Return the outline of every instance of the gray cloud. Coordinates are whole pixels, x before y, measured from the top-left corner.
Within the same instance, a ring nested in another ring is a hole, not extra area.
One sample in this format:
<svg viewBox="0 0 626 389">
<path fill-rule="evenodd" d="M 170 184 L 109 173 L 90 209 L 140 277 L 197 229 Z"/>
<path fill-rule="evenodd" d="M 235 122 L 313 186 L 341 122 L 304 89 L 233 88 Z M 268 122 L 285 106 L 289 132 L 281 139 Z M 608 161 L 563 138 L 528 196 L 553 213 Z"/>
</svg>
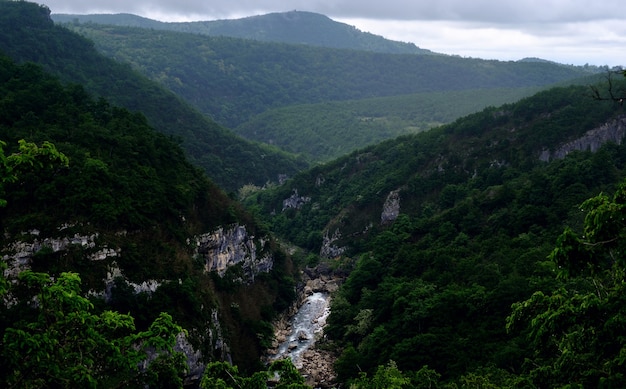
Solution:
<svg viewBox="0 0 626 389">
<path fill-rule="evenodd" d="M 55 12 L 69 12 L 78 13 L 98 11 L 117 12 L 126 12 L 149 11 L 157 13 L 185 15 L 205 15 L 210 18 L 249 14 L 253 11 L 258 12 L 281 12 L 295 9 L 322 13 L 333 17 L 405 20 L 431 20 L 468 21 L 498 23 L 526 23 L 571 22 L 613 18 L 622 9 L 623 3 L 616 0 L 520 0 L 516 1 L 490 0 L 455 0 L 419 1 L 393 0 L 380 1 L 346 0 L 339 1 L 323 0 L 294 0 L 287 2 L 283 0 L 256 1 L 252 0 L 223 0 L 217 1 L 195 0 L 137 0 L 130 2 L 126 0 L 49 0 L 45 3 Z"/>
<path fill-rule="evenodd" d="M 204 0 L 47 0 L 46 4 L 54 13 L 132 13 L 159 20 L 213 20 L 295 10 L 317 12 L 355 26 L 360 29 L 393 39 L 411 42 L 428 49 L 454 54 L 502 59 L 514 59 L 536 56 L 564 63 L 626 65 L 626 22 L 621 1 L 613 0 L 428 0 L 376 0 Z"/>
</svg>

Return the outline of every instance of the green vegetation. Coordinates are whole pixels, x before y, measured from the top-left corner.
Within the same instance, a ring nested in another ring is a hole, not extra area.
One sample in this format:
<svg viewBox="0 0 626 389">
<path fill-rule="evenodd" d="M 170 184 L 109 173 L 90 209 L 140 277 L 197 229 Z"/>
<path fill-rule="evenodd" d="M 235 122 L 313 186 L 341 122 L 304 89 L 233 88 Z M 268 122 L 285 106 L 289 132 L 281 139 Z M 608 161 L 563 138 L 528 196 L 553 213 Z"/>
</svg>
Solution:
<svg viewBox="0 0 626 389">
<path fill-rule="evenodd" d="M 19 313 L 18 320 L 4 331 L 0 356 L 3 365 L 0 381 L 9 387 L 29 388 L 68 387 L 77 386 L 86 388 L 109 387 L 141 387 L 158 382 L 161 387 L 181 388 L 186 367 L 182 355 L 173 352 L 174 339 L 183 329 L 172 322 L 171 316 L 162 313 L 145 331 L 136 332 L 133 317 L 108 310 L 95 314 L 93 304 L 86 298 L 81 296 L 79 275 L 72 273 L 63 273 L 54 281 L 47 274 L 24 271 L 19 275 L 19 284 L 10 290 L 11 294 L 20 296 L 20 304 L 4 314 Z M 148 358 L 148 350 L 160 352 L 158 360 L 150 363 L 147 370 L 141 372 L 140 364 Z"/>
<path fill-rule="evenodd" d="M 207 340 L 204 333 L 221 325 L 233 359 L 246 372 L 259 369 L 259 357 L 272 333 L 268 323 L 294 299 L 294 281 L 289 259 L 270 240 L 266 249 L 275 259 L 271 273 L 258 275 L 256 284 L 248 286 L 205 273 L 203 265 L 195 259 L 188 238 L 236 223 L 244 225 L 250 235 L 263 236 L 268 233 L 200 171 L 187 162 L 180 147 L 166 136 L 154 131 L 143 116 L 113 105 L 102 99 L 95 100 L 79 85 L 64 85 L 34 64 L 18 65 L 6 57 L 0 57 L 0 83 L 1 197 L 5 206 L 0 209 L 3 254 L 14 254 L 13 242 L 43 242 L 30 263 L 32 273 L 22 273 L 20 282 L 14 286 L 3 281 L 1 290 L 19 298 L 20 304 L 3 306 L 0 312 L 0 334 L 23 334 L 19 343 L 9 345 L 9 337 L 2 345 L 11 375 L 22 361 L 9 351 L 26 350 L 34 344 L 31 338 L 44 338 L 52 348 L 56 341 L 43 324 L 55 321 L 59 326 L 48 329 L 63 334 L 65 326 L 77 325 L 75 320 L 93 330 L 95 340 L 83 339 L 95 350 L 145 337 L 162 312 L 188 331 L 190 342 L 209 360 L 221 357 L 221 350 L 215 347 L 216 338 Z M 41 371 L 31 379 L 83 382 L 102 381 L 97 374 L 103 363 L 118 372 L 120 382 L 131 379 L 137 373 L 134 361 L 144 354 L 120 352 L 115 363 L 126 363 L 125 371 L 98 355 L 90 356 L 82 349 L 89 360 L 82 371 L 64 369 L 59 354 L 33 355 L 34 359 L 50 358 L 51 371 Z M 39 320 L 39 307 L 30 306 L 31 296 L 47 296 L 51 293 L 72 299 L 53 304 Z M 56 251 L 46 243 L 47 239 L 65 239 L 80 235 L 93 237 L 93 245 L 69 244 L 66 250 Z M 147 280 L 157 280 L 160 285 L 154 292 L 136 292 L 130 283 L 141 284 Z M 93 296 L 87 302 L 79 291 L 80 284 L 85 291 L 108 291 L 108 302 Z M 159 359 L 153 367 L 174 380 L 178 376 L 169 370 L 170 362 Z M 117 255 L 101 260 L 91 259 L 102 247 L 115 251 Z M 76 348 L 80 339 L 62 338 L 63 347 Z M 61 311 L 55 316 L 58 305 L 68 304 L 81 310 Z M 118 268 L 121 275 L 107 283 L 107 274 Z M 236 316 L 230 312 L 231 303 L 241 307 Z M 29 378 L 15 375 L 2 379 L 20 381 Z M 220 323 L 215 323 L 214 312 L 220 312 Z M 77 363 L 76 356 L 64 363 Z M 11 266 L 11 275 L 20 270 Z"/>
<path fill-rule="evenodd" d="M 224 362 L 216 362 L 208 365 L 200 385 L 200 389 L 233 389 L 237 388 L 264 389 L 269 387 L 277 389 L 307 389 L 311 387 L 306 386 L 303 378 L 289 359 L 274 361 L 264 370 L 258 372 L 248 377 L 242 377 L 236 367 Z"/>
<path fill-rule="evenodd" d="M 330 267 L 352 270 L 333 298 L 325 346 L 340 354 L 335 366 L 341 384 L 352 388 L 457 387 L 624 387 L 624 246 L 626 198 L 626 145 L 606 142 L 600 130 L 582 149 L 562 151 L 561 146 L 579 140 L 592 129 L 623 129 L 623 80 L 612 80 L 609 97 L 592 93 L 607 90 L 607 85 L 561 87 L 543 91 L 512 104 L 488 108 L 444 126 L 371 145 L 297 175 L 283 185 L 259 187 L 256 181 L 240 189 L 247 211 L 187 160 L 173 133 L 156 132 L 149 117 L 89 94 L 110 82 L 87 69 L 133 72 L 97 55 L 86 41 L 50 22 L 48 8 L 24 2 L 0 1 L 3 49 L 15 59 L 0 57 L 0 238 L 2 248 L 0 330 L 0 385 L 18 387 L 181 387 L 186 367 L 180 355 L 172 351 L 173 337 L 183 331 L 208 366 L 199 384 L 202 388 L 275 387 L 305 388 L 304 380 L 287 360 L 262 367 L 259 357 L 272 341 L 272 320 L 294 300 L 298 270 L 271 237 L 270 231 L 301 248 L 297 255 L 310 265 L 327 242 L 345 251 L 330 260 Z M 401 128 L 414 118 L 402 116 L 404 98 L 363 100 L 378 81 L 396 95 L 399 84 L 387 85 L 411 61 L 424 62 L 424 69 L 403 80 L 409 84 L 432 68 L 440 68 L 441 84 L 424 77 L 422 88 L 467 89 L 477 80 L 493 87 L 509 77 L 513 87 L 573 76 L 572 69 L 534 62 L 507 64 L 456 59 L 446 65 L 439 56 L 386 56 L 368 53 L 331 52 L 320 49 L 212 38 L 205 41 L 207 52 L 219 53 L 205 63 L 207 68 L 224 66 L 216 81 L 240 80 L 241 93 L 277 86 L 268 66 L 284 76 L 285 86 L 298 80 L 325 87 L 340 79 L 341 58 L 354 69 L 344 85 L 289 97 L 297 89 L 286 87 L 275 91 L 242 115 L 287 104 L 359 98 L 336 106 L 364 108 L 377 117 L 396 118 L 387 128 Z M 249 234 L 268 240 L 265 250 L 275 258 L 271 272 L 257 275 L 253 284 L 241 285 L 242 266 L 231 267 L 224 278 L 206 272 L 190 237 L 234 224 L 245 225 Z M 147 94 L 143 102 L 134 93 L 124 97 L 151 112 L 168 110 L 171 101 L 146 79 L 134 85 Z M 80 25 L 105 36 L 122 33 L 155 41 L 146 31 Z M 9 256 L 22 250 L 16 243 L 38 247 L 27 271 Z M 65 250 L 56 250 L 42 241 L 87 235 L 93 244 L 69 244 Z M 238 159 L 248 150 L 233 136 L 214 143 Z M 382 220 L 381 212 L 391 192 L 398 195 L 400 209 L 394 221 Z M 43 69 L 73 71 L 87 82 L 85 87 L 55 78 Z M 163 33 L 163 44 L 178 36 L 180 45 L 196 51 L 196 41 L 187 35 Z M 133 285 L 149 281 L 159 283 L 155 291 L 138 292 Z M 284 208 L 284 199 L 300 195 L 299 208 Z M 233 186 L 248 175 L 232 165 Z M 162 351 L 144 370 L 148 348 Z M 101 247 L 117 253 L 104 259 L 92 259 Z M 112 94 L 129 90 L 123 81 L 109 85 Z M 268 46 L 278 59 L 273 63 L 263 56 Z M 458 73 L 483 79 L 469 81 L 452 77 Z M 363 89 L 353 87 L 358 76 L 367 81 Z M 161 64 L 161 54 L 157 52 L 147 63 Z M 331 66 L 313 71 L 308 62 Z M 385 102 L 399 108 L 381 113 Z M 253 62 L 264 71 L 252 77 Z M 247 61 L 229 61 L 224 52 Z M 69 61 L 79 51 L 85 61 Z M 390 61 L 376 69 L 374 59 Z M 44 61 L 46 68 L 22 61 Z M 371 82 L 372 69 L 382 76 Z M 227 353 L 235 365 L 223 363 Z"/>
<path fill-rule="evenodd" d="M 293 11 L 281 13 L 275 13 L 239 19 L 192 22 L 161 22 L 129 14 L 113 14 L 78 15 L 56 14 L 51 15 L 56 22 L 63 23 L 91 23 L 174 31 L 215 36 L 233 37 L 260 41 L 277 42 L 347 49 L 389 53 L 422 54 L 434 54 L 428 50 L 420 49 L 413 44 L 388 40 L 380 36 L 360 31 L 352 26 L 334 21 L 323 15 L 309 12 Z"/>
<path fill-rule="evenodd" d="M 541 87 L 490 89 L 423 93 L 412 95 L 387 97 L 284 107 L 266 111 L 234 129 L 235 132 L 248 139 L 275 145 L 288 152 L 301 155 L 315 162 L 323 162 L 338 158 L 355 150 L 403 135 L 424 131 L 443 124 L 449 123 L 460 117 L 480 110 L 488 106 L 494 106 L 515 101 L 539 91 Z"/>
<path fill-rule="evenodd" d="M 341 382 L 352 382 L 357 387 L 378 387 L 374 378 L 392 360 L 401 374 L 390 372 L 386 379 L 411 380 L 407 387 L 419 387 L 426 376 L 441 387 L 559 387 L 576 381 L 586 388 L 600 381 L 622 383 L 618 369 L 620 346 L 610 340 L 620 326 L 621 308 L 610 300 L 622 283 L 615 268 L 595 279 L 555 277 L 556 270 L 571 262 L 578 271 L 586 271 L 591 254 L 581 254 L 583 246 L 596 253 L 590 221 L 604 222 L 608 227 L 596 242 L 619 242 L 621 217 L 613 214 L 622 208 L 604 197 L 586 202 L 584 209 L 599 207 L 585 220 L 577 205 L 603 191 L 611 191 L 625 175 L 624 146 L 609 143 L 596 151 L 573 151 L 566 158 L 544 162 L 538 157 L 623 114 L 619 104 L 591 99 L 589 88 L 575 86 L 546 90 L 516 103 L 475 113 L 444 127 L 374 145 L 298 175 L 281 188 L 253 193 L 245 202 L 260 215 L 266 217 L 271 229 L 290 241 L 314 251 L 320 250 L 321 240 L 308 238 L 315 235 L 339 236 L 332 244 L 346 249 L 342 262 L 354 268 L 333 300 L 327 333 L 343 353 L 335 365 Z M 379 222 L 383 204 L 391 190 L 400 190 L 400 215 L 390 227 Z M 298 209 L 282 209 L 282 201 L 294 193 L 311 198 Z M 591 294 L 607 304 L 606 315 L 591 313 L 601 309 Z M 599 264 L 610 267 L 613 262 L 608 255 Z M 566 225 L 576 232 L 559 237 Z M 562 248 L 548 258 L 555 244 Z M 570 362 L 580 363 L 583 370 L 574 369 Z M 621 199 L 622 188 L 615 197 Z"/>
<path fill-rule="evenodd" d="M 340 101 L 438 91 L 453 91 L 488 88 L 512 88 L 548 85 L 586 75 L 585 69 L 544 62 L 504 62 L 433 55 L 401 55 L 262 42 L 224 37 L 208 37 L 203 35 L 136 28 L 88 24 L 64 25 L 92 40 L 97 48 L 109 57 L 128 64 L 150 78 L 159 82 L 204 113 L 223 125 L 234 128 L 269 109 L 292 105 Z"/>
<path fill-rule="evenodd" d="M 268 146 L 251 143 L 241 138 L 202 115 L 185 102 L 154 82 L 134 71 L 127 65 L 120 64 L 99 54 L 91 42 L 64 28 L 54 25 L 50 17 L 50 11 L 47 7 L 23 1 L 0 1 L 0 53 L 8 56 L 18 63 L 29 62 L 37 63 L 66 83 L 80 84 L 90 93 L 104 98 L 113 104 L 124 107 L 134 112 L 139 111 L 144 115 L 151 126 L 181 145 L 190 161 L 195 165 L 201 167 L 210 178 L 226 190 L 233 191 L 246 184 L 262 185 L 269 181 L 277 182 L 279 174 L 291 175 L 305 167 L 305 163 Z"/>
</svg>

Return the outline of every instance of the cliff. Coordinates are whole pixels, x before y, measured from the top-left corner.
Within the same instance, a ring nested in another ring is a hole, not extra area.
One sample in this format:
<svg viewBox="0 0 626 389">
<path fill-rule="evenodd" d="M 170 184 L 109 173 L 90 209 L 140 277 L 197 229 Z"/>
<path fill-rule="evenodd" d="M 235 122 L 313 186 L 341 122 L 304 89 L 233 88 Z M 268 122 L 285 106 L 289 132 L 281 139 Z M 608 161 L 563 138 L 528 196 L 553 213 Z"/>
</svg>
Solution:
<svg viewBox="0 0 626 389">
<path fill-rule="evenodd" d="M 60 227 L 58 237 L 44 237 L 39 230 L 31 230 L 13 239 L 5 234 L 5 238 L 11 242 L 1 249 L 2 257 L 7 266 L 4 272 L 5 277 L 12 282 L 16 282 L 19 273 L 32 267 L 37 256 L 44 252 L 54 255 L 62 256 L 77 248 L 86 255 L 89 265 L 106 264 L 106 275 L 102 282 L 104 288 L 100 290 L 89 290 L 87 294 L 110 303 L 114 298 L 114 289 L 122 285 L 136 295 L 143 294 L 151 297 L 163 286 L 182 285 L 181 279 L 147 279 L 140 282 L 133 282 L 126 277 L 118 262 L 125 254 L 124 249 L 100 243 L 100 233 L 63 235 L 66 230 Z M 187 241 L 195 246 L 192 256 L 203 261 L 205 273 L 214 272 L 221 277 L 225 276 L 228 269 L 238 266 L 242 268 L 241 276 L 233 281 L 243 284 L 252 284 L 257 274 L 271 272 L 274 264 L 274 258 L 269 246 L 269 240 L 252 236 L 243 225 L 235 224 L 228 227 L 220 227 L 213 231 L 190 238 Z M 188 382 L 200 380 L 207 360 L 213 357 L 233 363 L 228 339 L 224 335 L 220 307 L 210 309 L 210 315 L 201 327 L 194 330 L 195 335 L 204 346 L 198 347 L 184 333 L 177 337 L 175 349 L 182 352 L 186 355 L 189 371 Z M 9 306 L 17 302 L 15 296 L 5 296 L 5 304 Z M 211 355 L 203 355 L 201 349 L 210 351 Z M 127 235 L 123 230 L 116 235 Z M 153 355 L 145 363 L 149 363 Z"/>
<path fill-rule="evenodd" d="M 262 238 L 258 239 L 248 234 L 245 226 L 236 224 L 228 228 L 221 227 L 214 231 L 199 236 L 195 238 L 197 247 L 196 255 L 204 260 L 206 272 L 217 272 L 222 278 L 230 267 L 241 265 L 243 272 L 243 277 L 238 280 L 245 283 L 252 283 L 257 274 L 270 272 L 273 265 L 273 258 L 267 247 L 268 240 Z"/>
<path fill-rule="evenodd" d="M 595 152 L 604 144 L 608 142 L 613 142 L 620 145 L 626 135 L 626 115 L 620 115 L 620 116 L 586 132 L 583 136 L 563 144 L 553 151 L 547 150 L 543 150 L 540 155 L 539 159 L 546 162 L 552 160 L 564 158 L 568 154 L 573 151 L 588 151 Z"/>
</svg>

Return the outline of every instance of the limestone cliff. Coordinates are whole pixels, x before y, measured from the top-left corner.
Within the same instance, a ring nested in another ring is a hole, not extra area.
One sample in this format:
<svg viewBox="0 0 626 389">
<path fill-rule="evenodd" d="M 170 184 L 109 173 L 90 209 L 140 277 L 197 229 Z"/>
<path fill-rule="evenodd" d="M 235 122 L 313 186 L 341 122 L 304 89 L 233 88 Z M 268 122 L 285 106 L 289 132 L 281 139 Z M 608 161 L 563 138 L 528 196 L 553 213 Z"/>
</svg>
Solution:
<svg viewBox="0 0 626 389">
<path fill-rule="evenodd" d="M 588 151 L 595 152 L 603 145 L 608 142 L 613 142 L 620 145 L 626 135 L 626 115 L 620 115 L 620 116 L 596 128 L 589 130 L 581 137 L 561 145 L 553 151 L 547 150 L 543 150 L 540 155 L 539 159 L 546 162 L 552 160 L 564 158 L 568 154 L 573 151 Z"/>
<path fill-rule="evenodd" d="M 7 265 L 5 276 L 10 280 L 15 280 L 20 272 L 30 269 L 36 256 L 42 252 L 53 253 L 59 255 L 80 249 L 84 256 L 96 266 L 107 269 L 103 281 L 104 288 L 100 290 L 88 290 L 87 295 L 100 297 L 106 301 L 111 300 L 116 283 L 122 281 L 137 294 L 144 293 L 151 295 L 164 285 L 182 282 L 177 279 L 149 279 L 133 282 L 126 277 L 123 269 L 119 267 L 118 262 L 125 255 L 124 250 L 104 244 L 99 233 L 84 234 L 72 233 L 63 228 L 59 228 L 57 237 L 45 237 L 37 230 L 32 230 L 13 237 L 5 235 L 5 246 L 0 249 L 2 259 Z M 248 284 L 253 283 L 256 275 L 273 270 L 274 259 L 268 240 L 249 235 L 245 226 L 236 224 L 226 227 L 220 227 L 211 232 L 191 237 L 186 242 L 194 248 L 191 254 L 204 260 L 205 270 L 224 276 L 230 267 L 241 266 L 242 272 L 235 272 L 239 277 L 236 281 Z M 222 330 L 219 308 L 211 308 L 210 318 L 199 328 L 194 329 L 196 336 L 211 350 L 213 356 L 231 362 L 230 348 Z M 177 339 L 175 348 L 186 355 L 190 373 L 187 380 L 194 381 L 200 378 L 204 369 L 203 356 L 189 341 L 186 336 L 181 335 Z M 5 296 L 5 304 L 9 305 L 15 302 L 11 296 Z M 123 231 L 115 235 L 127 235 Z M 74 231 L 81 226 L 72 226 Z"/>
<path fill-rule="evenodd" d="M 399 190 L 394 190 L 389 193 L 387 197 L 383 206 L 383 210 L 381 214 L 381 224 L 389 224 L 397 219 L 400 211 L 400 199 Z"/>
<path fill-rule="evenodd" d="M 240 281 L 247 283 L 253 282 L 256 274 L 269 272 L 272 268 L 273 264 L 273 258 L 266 246 L 268 242 L 266 239 L 255 239 L 255 237 L 248 234 L 245 226 L 236 224 L 228 228 L 221 227 L 213 232 L 201 235 L 196 238 L 197 249 L 196 254 L 205 260 L 205 268 L 207 272 L 216 271 L 220 276 L 224 276 L 227 270 L 232 267 L 237 265 L 241 265 L 243 270 L 243 277 Z"/>
</svg>

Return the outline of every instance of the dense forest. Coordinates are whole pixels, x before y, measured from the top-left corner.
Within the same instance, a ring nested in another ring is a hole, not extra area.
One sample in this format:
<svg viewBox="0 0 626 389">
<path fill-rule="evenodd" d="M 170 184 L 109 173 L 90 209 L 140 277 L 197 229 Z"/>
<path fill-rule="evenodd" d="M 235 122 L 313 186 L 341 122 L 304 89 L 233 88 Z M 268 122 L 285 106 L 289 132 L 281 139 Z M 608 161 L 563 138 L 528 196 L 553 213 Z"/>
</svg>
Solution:
<svg viewBox="0 0 626 389">
<path fill-rule="evenodd" d="M 64 85 L 34 64 L 17 65 L 8 57 L 0 57 L 0 128 L 2 173 L 0 220 L 3 254 L 2 270 L 7 268 L 7 258 L 15 254 L 15 243 L 41 245 L 27 271 L 19 275 L 20 283 L 10 277 L 15 268 L 9 268 L 9 284 L 2 283 L 0 290 L 8 302 L 19 296 L 19 303 L 3 305 L 0 318 L 2 372 L 0 382 L 18 387 L 50 387 L 63 382 L 138 380 L 138 388 L 147 380 L 132 364 L 144 360 L 145 353 L 134 354 L 120 345 L 106 343 L 109 336 L 114 344 L 120 335 L 120 342 L 157 341 L 153 334 L 161 327 L 163 342 L 171 331 L 187 330 L 189 341 L 209 359 L 222 359 L 221 352 L 205 334 L 220 327 L 228 334 L 229 354 L 243 371 L 258 370 L 265 339 L 272 336 L 270 322 L 275 314 L 285 309 L 294 297 L 290 260 L 272 243 L 265 247 L 275 258 L 273 269 L 257 277 L 258 282 L 252 285 L 234 282 L 240 275 L 236 269 L 222 278 L 206 273 L 203 264 L 193 254 L 189 238 L 226 225 L 243 224 L 250 234 L 262 236 L 269 233 L 185 158 L 180 146 L 151 128 L 144 116 L 93 98 L 79 85 Z M 122 347 L 114 362 L 92 355 L 95 360 L 79 362 L 74 347 L 85 347 L 85 352 L 100 347 Z M 41 242 L 70 236 L 94 242 L 90 244 L 70 244 L 66 251 Z M 136 292 L 133 286 L 149 280 L 159 280 L 160 286 L 151 292 Z M 108 291 L 107 303 L 95 292 L 88 300 L 80 296 L 81 291 Z M 45 297 L 49 303 L 41 312 L 29 301 Z M 102 260 L 93 259 L 103 249 L 119 253 Z M 85 363 L 86 370 L 68 370 L 73 363 Z M 240 307 L 235 314 L 227 308 L 234 304 Z M 133 316 L 111 316 L 109 312 L 119 312 Z M 72 336 L 88 336 L 83 344 Z M 73 311 L 82 315 L 69 320 Z M 62 351 L 51 352 L 61 344 Z M 20 342 L 10 334 L 19 334 Z M 220 322 L 214 317 L 220 311 Z"/>
<path fill-rule="evenodd" d="M 0 1 L 0 51 L 20 63 L 29 61 L 41 64 L 46 70 L 57 76 L 64 82 L 81 84 L 91 93 L 105 98 L 113 103 L 133 111 L 139 111 L 147 117 L 150 125 L 180 143 L 192 163 L 203 168 L 208 176 L 225 190 L 234 191 L 243 185 L 252 183 L 262 185 L 269 181 L 276 182 L 280 174 L 291 175 L 307 166 L 305 162 L 270 147 L 246 141 L 193 109 L 190 105 L 162 87 L 130 69 L 128 65 L 121 64 L 100 55 L 91 42 L 61 27 L 55 26 L 50 17 L 50 10 L 46 7 L 26 2 Z"/>
<path fill-rule="evenodd" d="M 66 24 L 65 26 L 93 40 L 97 48 L 109 57 L 128 64 L 165 86 L 219 123 L 234 128 L 268 109 L 292 105 L 402 95 L 425 92 L 494 88 L 514 88 L 546 85 L 587 75 L 586 69 L 545 62 L 502 62 L 437 55 L 397 54 L 378 53 L 266 42 L 137 28 L 90 24 Z"/>
<path fill-rule="evenodd" d="M 548 161 L 540 155 L 553 154 L 569 141 L 582 138 L 586 132 L 614 120 L 616 128 L 623 128 L 623 110 L 619 104 L 593 99 L 589 87 L 575 86 L 547 90 L 516 103 L 488 109 L 424 133 L 402 137 L 358 151 L 301 174 L 282 187 L 250 195 L 246 203 L 269 222 L 272 230 L 289 240 L 316 253 L 329 245 L 335 248 L 331 265 L 351 269 L 350 275 L 333 300 L 328 330 L 329 346 L 343 350 L 335 366 L 342 382 L 362 379 L 357 372 L 384 376 L 401 371 L 408 387 L 462 386 L 467 387 L 573 387 L 622 386 L 620 356 L 624 346 L 617 338 L 624 313 L 616 306 L 623 281 L 623 265 L 602 258 L 617 255 L 621 221 L 610 222 L 621 215 L 623 186 L 616 186 L 624 177 L 624 146 L 608 143 L 593 153 L 585 148 Z M 395 191 L 399 199 L 399 214 L 393 223 L 380 221 L 385 200 Z M 283 200 L 295 194 L 303 199 L 299 208 L 285 208 Z M 603 319 L 592 320 L 598 310 L 607 313 Z M 601 228 L 603 238 L 589 233 Z"/>
<path fill-rule="evenodd" d="M 231 119 L 264 113 L 278 124 L 295 128 L 298 115 L 323 124 L 322 110 L 348 127 L 350 118 L 372 119 L 393 137 L 331 159 L 342 150 L 311 153 L 326 162 L 303 171 L 306 161 L 242 139 L 208 119 L 186 102 L 131 69 L 99 54 L 92 43 L 65 28 L 53 26 L 48 7 L 26 2 L 1 0 L 0 5 L 0 250 L 0 298 L 0 385 L 6 387 L 122 387 L 279 388 L 304 389 L 306 380 L 287 359 L 264 365 L 260 359 L 274 339 L 273 321 L 296 301 L 300 278 L 318 264 L 346 277 L 332 296 L 331 314 L 319 347 L 336 356 L 337 388 L 616 388 L 625 386 L 624 246 L 626 197 L 626 116 L 621 100 L 626 97 L 625 72 L 607 73 L 605 82 L 543 89 L 547 84 L 584 75 L 584 70 L 537 62 L 502 63 L 437 56 L 388 55 L 207 37 L 160 31 L 164 46 L 176 37 L 189 50 L 206 47 L 206 68 L 225 67 L 210 77 L 209 95 L 220 108 L 229 101 L 218 89 L 239 85 L 249 107 L 231 105 Z M 244 227 L 258 256 L 272 256 L 271 266 L 251 277 L 240 263 L 219 272 L 207 270 L 196 237 L 234 226 Z M 437 94 L 416 95 L 421 89 L 461 95 L 481 86 L 508 95 L 507 85 L 528 94 L 456 119 L 465 113 L 433 109 L 422 122 L 406 114 L 417 97 L 422 111 L 431 111 L 426 101 Z M 156 49 L 153 37 L 145 30 L 81 24 L 73 27 L 109 42 L 128 40 L 118 50 L 143 49 L 148 63 L 163 66 L 164 54 Z M 330 85 L 340 79 L 344 60 L 355 69 L 342 85 L 300 94 L 294 85 Z M 400 80 L 379 98 L 370 90 L 396 78 L 419 89 L 399 91 Z M 182 337 L 201 357 L 199 372 L 179 349 Z M 443 73 L 390 74 L 420 64 Z M 292 177 L 281 184 L 266 182 L 287 169 Z M 278 89 L 270 64 L 284 75 L 285 87 Z M 224 193 L 242 187 L 239 201 Z M 266 52 L 282 54 L 269 62 Z M 368 79 L 362 90 L 353 86 Z"/>
<path fill-rule="evenodd" d="M 361 148 L 403 135 L 416 133 L 451 122 L 460 117 L 480 110 L 488 106 L 494 106 L 514 101 L 540 91 L 543 87 L 530 87 L 436 92 L 325 103 L 298 105 L 272 109 L 256 116 L 247 122 L 235 128 L 235 132 L 248 139 L 275 145 L 288 152 L 299 155 L 313 162 L 327 162 Z"/>
</svg>

